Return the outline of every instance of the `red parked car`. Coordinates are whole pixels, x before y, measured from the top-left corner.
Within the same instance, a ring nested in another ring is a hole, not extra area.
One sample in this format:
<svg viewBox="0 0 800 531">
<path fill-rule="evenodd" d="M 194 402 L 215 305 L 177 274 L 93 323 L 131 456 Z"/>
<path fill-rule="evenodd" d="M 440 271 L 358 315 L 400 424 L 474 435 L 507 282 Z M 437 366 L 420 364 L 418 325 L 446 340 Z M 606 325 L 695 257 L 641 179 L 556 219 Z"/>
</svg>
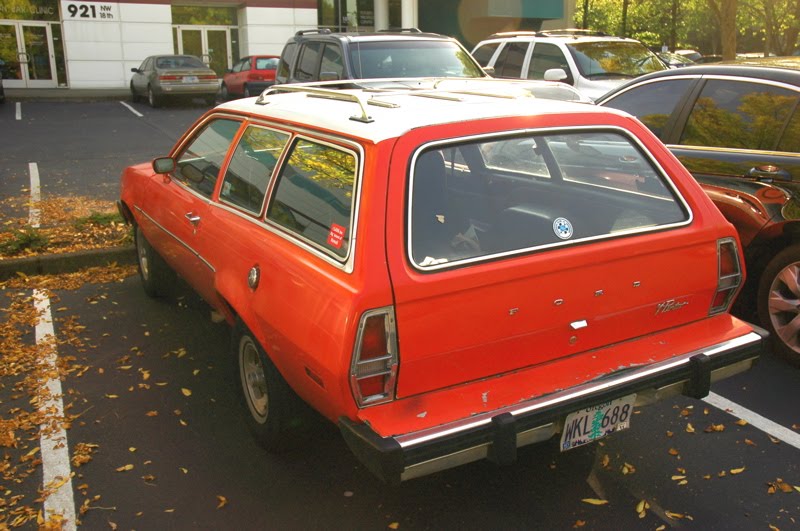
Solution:
<svg viewBox="0 0 800 531">
<path fill-rule="evenodd" d="M 273 85 L 275 81 L 275 74 L 280 56 L 266 55 L 244 57 L 230 70 L 224 74 L 222 83 L 220 87 L 220 96 L 223 102 L 233 97 L 248 97 L 258 95 L 265 89 Z"/>
<path fill-rule="evenodd" d="M 298 400 L 305 401 L 337 426 L 358 460 L 386 481 L 399 481 L 484 458 L 503 464 L 515 461 L 517 447 L 558 437 L 562 451 L 589 443 L 637 422 L 632 409 L 675 394 L 705 397 L 712 382 L 748 369 L 760 354 L 766 333 L 732 316 L 727 310 L 744 281 L 743 260 L 736 232 L 677 159 L 637 119 L 610 109 L 531 97 L 528 91 L 503 90 L 495 83 L 443 80 L 427 88 L 407 88 L 400 79 L 393 88 L 332 90 L 285 84 L 254 99 L 230 101 L 206 113 L 165 156 L 123 171 L 120 209 L 134 228 L 142 282 L 149 295 L 163 293 L 174 271 L 188 281 L 232 326 L 231 354 L 238 362 L 243 401 L 253 433 L 268 450 L 285 445 L 294 427 Z"/>
</svg>

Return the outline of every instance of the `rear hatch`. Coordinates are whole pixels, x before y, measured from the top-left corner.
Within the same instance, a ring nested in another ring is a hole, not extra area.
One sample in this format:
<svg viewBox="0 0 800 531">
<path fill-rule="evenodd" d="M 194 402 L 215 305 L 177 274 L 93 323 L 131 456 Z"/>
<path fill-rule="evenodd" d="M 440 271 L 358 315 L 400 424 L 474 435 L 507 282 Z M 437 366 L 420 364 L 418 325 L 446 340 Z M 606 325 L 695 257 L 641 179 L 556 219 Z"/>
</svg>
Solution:
<svg viewBox="0 0 800 531">
<path fill-rule="evenodd" d="M 621 130 L 583 128 L 579 131 L 558 130 L 450 144 L 430 144 L 415 152 L 410 163 L 411 178 L 402 253 L 389 252 L 400 359 L 396 390 L 398 399 L 523 369 L 587 352 L 707 318 L 715 302 L 723 310 L 741 279 L 737 278 L 720 293 L 720 249 L 726 250 L 728 262 L 739 260 L 731 230 L 703 204 L 694 209 L 638 141 Z M 587 377 L 575 373 L 575 385 Z M 704 213 L 705 221 L 698 220 L 694 210 Z"/>
</svg>

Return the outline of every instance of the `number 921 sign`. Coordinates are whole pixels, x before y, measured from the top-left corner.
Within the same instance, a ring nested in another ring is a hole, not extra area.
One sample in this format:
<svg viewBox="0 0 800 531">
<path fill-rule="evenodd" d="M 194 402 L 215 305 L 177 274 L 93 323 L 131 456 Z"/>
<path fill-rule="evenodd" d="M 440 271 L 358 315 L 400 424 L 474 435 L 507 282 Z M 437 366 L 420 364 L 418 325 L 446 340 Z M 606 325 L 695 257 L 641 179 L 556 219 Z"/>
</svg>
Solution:
<svg viewBox="0 0 800 531">
<path fill-rule="evenodd" d="M 90 2 L 84 2 L 62 1 L 61 6 L 64 20 L 105 21 L 115 21 L 119 19 L 118 10 L 118 4 L 114 3 Z"/>
</svg>

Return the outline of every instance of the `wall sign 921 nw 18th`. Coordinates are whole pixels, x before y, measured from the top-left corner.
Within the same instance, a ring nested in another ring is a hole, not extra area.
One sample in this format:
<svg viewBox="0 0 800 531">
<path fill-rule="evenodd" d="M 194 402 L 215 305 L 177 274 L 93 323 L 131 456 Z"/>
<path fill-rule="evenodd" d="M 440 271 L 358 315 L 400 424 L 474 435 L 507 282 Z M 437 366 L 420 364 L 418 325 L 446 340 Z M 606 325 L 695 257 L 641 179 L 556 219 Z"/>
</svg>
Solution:
<svg viewBox="0 0 800 531">
<path fill-rule="evenodd" d="M 84 19 L 106 21 L 118 20 L 118 7 L 116 4 L 92 2 L 62 2 L 62 12 L 66 14 L 71 19 Z"/>
<path fill-rule="evenodd" d="M 636 395 L 633 394 L 572 413 L 566 418 L 562 434 L 560 449 L 564 451 L 598 440 L 613 432 L 620 431 L 629 427 Z"/>
</svg>

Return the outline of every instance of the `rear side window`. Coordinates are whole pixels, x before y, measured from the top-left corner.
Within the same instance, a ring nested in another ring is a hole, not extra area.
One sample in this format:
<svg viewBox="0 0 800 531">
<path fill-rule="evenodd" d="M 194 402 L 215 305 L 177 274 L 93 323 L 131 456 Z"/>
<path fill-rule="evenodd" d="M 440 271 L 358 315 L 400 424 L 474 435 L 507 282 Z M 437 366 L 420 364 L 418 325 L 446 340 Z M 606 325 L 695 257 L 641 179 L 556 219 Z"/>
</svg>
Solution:
<svg viewBox="0 0 800 531">
<path fill-rule="evenodd" d="M 291 135 L 259 127 L 251 126 L 243 134 L 234 152 L 224 177 L 220 194 L 220 200 L 224 202 L 240 208 L 252 214 L 257 215 L 261 212 L 267 187 L 278 159 Z"/>
<path fill-rule="evenodd" d="M 281 55 L 281 56 L 276 73 L 276 82 L 280 83 L 284 83 L 288 81 L 291 66 L 297 51 L 297 43 L 288 43 L 285 47 Z"/>
<path fill-rule="evenodd" d="M 618 131 L 531 134 L 428 149 L 418 154 L 413 163 L 408 233 L 411 260 L 420 269 L 436 269 L 489 257 L 496 257 L 657 230 L 686 223 L 690 218 L 689 210 L 672 185 L 635 142 Z"/>
<path fill-rule="evenodd" d="M 339 46 L 332 44 L 326 44 L 323 53 L 320 68 L 320 77 L 324 79 L 342 79 L 344 76 L 344 67 L 342 57 L 342 52 Z"/>
<path fill-rule="evenodd" d="M 300 81 L 312 81 L 317 80 L 317 69 L 319 64 L 320 54 L 322 44 L 317 42 L 311 42 L 302 46 L 300 52 L 297 63 L 294 78 Z"/>
<path fill-rule="evenodd" d="M 508 43 L 501 51 L 495 64 L 495 74 L 497 77 L 510 78 L 520 78 L 523 64 L 528 47 L 528 43 L 513 43 Z"/>
<path fill-rule="evenodd" d="M 193 138 L 176 159 L 177 163 L 173 177 L 191 189 L 205 197 L 210 197 L 214 191 L 221 167 L 233 140 L 240 126 L 240 122 L 226 119 L 213 120 L 203 127 Z"/>
<path fill-rule="evenodd" d="M 487 66 L 494 54 L 498 47 L 500 46 L 501 42 L 496 42 L 483 45 L 474 50 L 472 54 L 476 61 L 482 66 Z"/>
<path fill-rule="evenodd" d="M 268 219 L 285 228 L 313 246 L 342 260 L 348 256 L 352 235 L 354 194 L 357 171 L 357 159 L 354 153 L 341 148 L 301 138 L 292 145 L 287 162 L 282 166 L 267 214 Z"/>
<path fill-rule="evenodd" d="M 676 106 L 694 80 L 690 79 L 676 79 L 639 85 L 602 104 L 602 105 L 625 111 L 635 116 L 664 142 L 665 127 Z"/>
<path fill-rule="evenodd" d="M 796 153 L 800 153 L 800 108 L 795 111 L 793 116 L 790 120 L 777 150 L 782 151 Z"/>
<path fill-rule="evenodd" d="M 681 144 L 759 150 L 772 150 L 776 148 L 780 134 L 799 98 L 797 91 L 760 83 L 712 79 L 707 82 L 693 108 L 681 138 Z"/>
</svg>

